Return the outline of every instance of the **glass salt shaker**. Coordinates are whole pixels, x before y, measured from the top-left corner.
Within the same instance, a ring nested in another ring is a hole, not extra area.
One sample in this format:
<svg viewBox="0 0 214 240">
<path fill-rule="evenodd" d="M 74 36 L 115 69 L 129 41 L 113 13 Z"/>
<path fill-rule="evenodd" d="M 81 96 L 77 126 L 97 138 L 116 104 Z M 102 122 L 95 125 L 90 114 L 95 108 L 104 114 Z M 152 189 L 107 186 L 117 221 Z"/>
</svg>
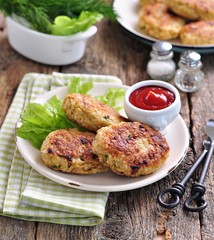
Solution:
<svg viewBox="0 0 214 240">
<path fill-rule="evenodd" d="M 172 46 L 169 42 L 160 41 L 153 44 L 151 53 L 150 54 L 151 58 L 148 63 L 147 66 L 147 71 L 149 75 L 152 79 L 161 80 L 167 81 L 172 79 L 175 73 L 176 67 L 175 62 L 172 60 L 173 56 Z"/>
<path fill-rule="evenodd" d="M 204 74 L 201 69 L 202 68 L 201 55 L 194 51 L 186 51 L 181 54 L 180 60 L 178 64 L 179 68 L 176 72 L 174 79 L 176 85 L 181 91 L 186 92 L 193 92 L 198 90 L 201 86 L 203 82 L 204 76 Z"/>
</svg>

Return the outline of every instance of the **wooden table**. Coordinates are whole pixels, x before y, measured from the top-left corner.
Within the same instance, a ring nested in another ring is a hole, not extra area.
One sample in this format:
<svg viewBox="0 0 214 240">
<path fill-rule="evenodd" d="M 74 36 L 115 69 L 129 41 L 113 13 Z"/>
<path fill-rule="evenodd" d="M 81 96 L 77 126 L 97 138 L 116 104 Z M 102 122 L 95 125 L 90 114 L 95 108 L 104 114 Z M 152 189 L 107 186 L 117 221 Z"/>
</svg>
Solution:
<svg viewBox="0 0 214 240">
<path fill-rule="evenodd" d="M 189 150 L 182 164 L 171 174 L 165 178 L 149 186 L 134 190 L 122 192 L 110 193 L 106 208 L 105 219 L 101 225 L 94 227 L 80 227 L 37 222 L 30 222 L 4 217 L 0 217 L 0 229 L 1 235 L 0 239 L 5 240 L 19 239 L 20 240 L 72 239 L 77 240 L 107 240 L 111 239 L 128 240 L 144 240 L 165 239 L 184 240 L 182 239 L 207 240 L 214 239 L 213 233 L 214 227 L 214 183 L 213 179 L 214 169 L 214 165 L 212 161 L 206 179 L 206 183 L 207 190 L 205 198 L 208 202 L 208 206 L 202 213 L 189 213 L 184 211 L 182 207 L 184 200 L 181 203 L 178 207 L 172 210 L 167 210 L 162 208 L 156 204 L 156 197 L 158 192 L 163 189 L 170 186 L 181 179 L 190 167 L 195 158 L 199 155 L 202 149 L 202 141 L 206 136 L 204 127 L 208 118 L 214 118 L 214 54 L 202 55 L 203 69 L 205 76 L 205 81 L 203 86 L 198 92 L 191 94 L 181 93 L 182 106 L 181 110 L 181 114 L 189 130 L 190 138 Z M 74 64 L 65 66 L 49 66 L 31 61 L 14 51 L 8 43 L 6 30 L 1 16 L 0 26 L 0 125 L 3 122 L 20 82 L 24 75 L 29 72 L 48 73 L 55 71 L 66 73 L 80 73 L 114 75 L 122 79 L 124 84 L 130 85 L 149 78 L 146 70 L 146 66 L 150 56 L 149 55 L 151 48 L 127 35 L 117 23 L 113 23 L 105 20 L 98 24 L 98 33 L 89 41 L 86 53 L 83 59 Z M 180 55 L 175 53 L 175 60 L 178 61 Z M 184 199 L 189 195 L 188 189 L 183 198 Z"/>
</svg>

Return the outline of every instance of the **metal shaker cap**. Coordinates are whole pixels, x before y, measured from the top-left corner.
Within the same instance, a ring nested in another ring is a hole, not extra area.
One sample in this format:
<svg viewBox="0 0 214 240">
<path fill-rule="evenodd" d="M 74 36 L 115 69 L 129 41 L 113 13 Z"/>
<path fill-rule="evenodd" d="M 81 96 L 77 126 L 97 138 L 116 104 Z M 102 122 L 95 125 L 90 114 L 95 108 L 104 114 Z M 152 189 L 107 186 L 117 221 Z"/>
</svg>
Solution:
<svg viewBox="0 0 214 240">
<path fill-rule="evenodd" d="M 196 67 L 201 64 L 201 58 L 200 54 L 196 53 L 198 52 L 192 51 L 188 50 L 190 51 L 186 51 L 181 54 L 181 58 L 180 59 L 181 63 L 187 66 L 192 67 Z"/>
<path fill-rule="evenodd" d="M 172 45 L 168 42 L 160 41 L 156 42 L 155 42 L 152 47 L 152 52 L 157 55 L 161 56 L 165 56 L 171 53 L 172 49 Z"/>
</svg>

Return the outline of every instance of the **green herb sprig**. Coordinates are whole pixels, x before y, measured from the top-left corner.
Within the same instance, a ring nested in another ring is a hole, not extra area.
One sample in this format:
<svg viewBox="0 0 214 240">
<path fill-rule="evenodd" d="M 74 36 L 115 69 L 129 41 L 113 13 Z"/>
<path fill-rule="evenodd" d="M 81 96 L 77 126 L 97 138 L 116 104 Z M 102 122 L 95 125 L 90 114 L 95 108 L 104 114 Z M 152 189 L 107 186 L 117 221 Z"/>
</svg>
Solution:
<svg viewBox="0 0 214 240">
<path fill-rule="evenodd" d="M 56 17 L 61 16 L 66 16 L 70 18 L 78 18 L 82 12 L 89 12 L 103 15 L 105 17 L 111 20 L 116 20 L 116 14 L 111 5 L 108 4 L 101 0 L 41 0 L 0 0 L 0 9 L 6 16 L 10 16 L 14 14 L 25 19 L 29 24 L 31 28 L 37 31 L 50 34 L 52 33 L 52 26 Z M 100 18 L 97 19 L 100 20 Z"/>
</svg>

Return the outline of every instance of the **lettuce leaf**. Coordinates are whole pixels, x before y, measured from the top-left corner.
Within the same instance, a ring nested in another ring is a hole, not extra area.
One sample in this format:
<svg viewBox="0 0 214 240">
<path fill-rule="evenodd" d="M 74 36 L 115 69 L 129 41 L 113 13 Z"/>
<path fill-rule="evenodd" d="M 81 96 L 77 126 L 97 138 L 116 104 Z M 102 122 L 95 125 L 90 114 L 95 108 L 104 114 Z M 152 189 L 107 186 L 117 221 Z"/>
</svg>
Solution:
<svg viewBox="0 0 214 240">
<path fill-rule="evenodd" d="M 72 78 L 69 84 L 68 83 L 69 92 L 72 93 L 76 93 L 85 94 L 89 92 L 93 87 L 93 82 L 91 81 L 83 82 L 80 77 L 72 77 Z"/>
<path fill-rule="evenodd" d="M 99 21 L 103 18 L 103 15 L 97 12 L 94 12 L 82 11 L 78 18 L 71 18 L 67 16 L 57 16 L 54 21 L 54 24 L 52 24 L 51 29 L 51 34 L 64 36 L 66 35 L 70 35 L 75 34 L 75 33 L 84 31 L 94 24 Z"/>
<path fill-rule="evenodd" d="M 71 18 L 78 17 L 82 11 L 95 12 L 102 14 L 105 17 L 113 21 L 115 21 L 117 17 L 116 11 L 113 8 L 111 3 L 106 1 L 100 0 L 0 0 L 0 9 L 4 14 L 6 16 L 16 15 L 26 20 L 29 24 L 31 28 L 37 31 L 49 34 L 51 34 L 51 30 L 53 23 L 54 19 L 58 16 L 67 16 Z M 59 28 L 59 32 L 62 34 L 63 32 Z M 90 16 L 90 18 L 89 23 L 93 22 L 92 21 Z M 67 33 L 66 29 L 65 33 Z M 80 27 L 77 28 L 81 29 Z M 100 18 L 97 19 L 100 20 Z"/>
<path fill-rule="evenodd" d="M 125 91 L 124 89 L 116 88 L 109 88 L 105 95 L 95 97 L 100 101 L 104 103 L 118 111 L 119 111 L 124 107 L 117 104 L 124 99 Z"/>
<path fill-rule="evenodd" d="M 39 149 L 46 136 L 51 132 L 58 129 L 71 128 L 76 128 L 80 130 L 80 131 L 84 131 L 85 129 L 81 127 L 77 124 L 69 120 L 62 108 L 62 101 L 55 96 L 53 96 L 43 105 L 36 103 L 29 103 L 26 107 L 21 116 L 21 120 L 22 124 L 17 130 L 17 135 L 22 138 L 29 140 L 34 147 Z"/>
<path fill-rule="evenodd" d="M 40 149 L 41 145 L 48 134 L 53 131 L 58 129 L 75 128 L 79 129 L 81 131 L 88 131 L 77 124 L 69 120 L 67 116 L 62 108 L 62 101 L 56 96 L 52 96 L 48 101 L 43 104 L 35 103 L 28 103 L 26 107 L 21 116 L 21 126 L 17 130 L 17 136 L 18 136 L 29 141 L 35 148 Z M 97 99 L 114 108 L 119 111 L 122 107 L 117 105 L 118 101 L 122 101 L 126 90 L 118 88 L 110 88 L 107 93 L 101 96 L 96 97 Z M 72 77 L 70 83 L 68 84 L 69 92 L 72 93 L 76 93 L 87 94 L 93 87 L 93 81 L 83 82 L 80 77 Z"/>
</svg>

